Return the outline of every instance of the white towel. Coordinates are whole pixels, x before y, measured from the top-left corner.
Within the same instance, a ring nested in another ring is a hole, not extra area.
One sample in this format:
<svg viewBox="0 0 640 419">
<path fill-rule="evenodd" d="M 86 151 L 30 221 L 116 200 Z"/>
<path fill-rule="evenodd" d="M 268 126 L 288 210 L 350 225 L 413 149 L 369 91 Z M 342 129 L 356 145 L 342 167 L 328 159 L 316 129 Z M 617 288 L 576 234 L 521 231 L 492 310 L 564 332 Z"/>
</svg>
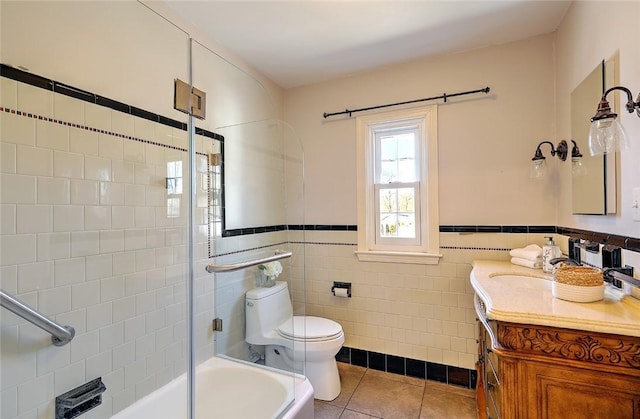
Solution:
<svg viewBox="0 0 640 419">
<path fill-rule="evenodd" d="M 510 251 L 510 256 L 531 261 L 541 261 L 542 257 L 542 248 L 536 244 L 532 244 L 522 248 L 517 248 Z"/>
<path fill-rule="evenodd" d="M 542 262 L 540 261 L 533 261 L 525 259 L 514 257 L 512 258 L 511 259 L 511 263 L 517 265 L 526 267 L 531 268 L 541 268 L 542 266 Z"/>
</svg>

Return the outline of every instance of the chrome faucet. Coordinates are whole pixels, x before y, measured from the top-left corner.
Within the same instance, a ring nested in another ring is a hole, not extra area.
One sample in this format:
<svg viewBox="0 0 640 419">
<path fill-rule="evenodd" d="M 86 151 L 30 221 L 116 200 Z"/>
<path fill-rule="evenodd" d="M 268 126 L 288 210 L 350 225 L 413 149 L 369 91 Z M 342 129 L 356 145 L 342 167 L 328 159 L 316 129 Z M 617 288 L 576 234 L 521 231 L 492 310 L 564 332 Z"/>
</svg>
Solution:
<svg viewBox="0 0 640 419">
<path fill-rule="evenodd" d="M 606 268 L 603 271 L 603 277 L 604 281 L 609 283 L 613 285 L 618 288 L 622 288 L 623 287 L 622 283 L 625 282 L 637 287 L 640 286 L 640 280 L 634 278 L 634 268 L 631 266 L 624 266 L 626 267 Z"/>
<path fill-rule="evenodd" d="M 554 258 L 548 261 L 551 265 L 555 265 L 559 263 L 564 262 L 569 265 L 572 266 L 581 266 L 581 263 L 573 259 L 566 257 L 560 257 L 558 258 Z"/>
</svg>

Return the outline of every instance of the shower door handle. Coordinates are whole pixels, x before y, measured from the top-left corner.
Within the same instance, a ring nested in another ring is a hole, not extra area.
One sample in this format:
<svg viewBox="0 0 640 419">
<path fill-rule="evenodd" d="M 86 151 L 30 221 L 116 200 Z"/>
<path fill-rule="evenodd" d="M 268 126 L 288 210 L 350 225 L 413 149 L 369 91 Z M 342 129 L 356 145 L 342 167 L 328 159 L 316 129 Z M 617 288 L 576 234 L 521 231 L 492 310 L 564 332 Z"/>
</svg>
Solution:
<svg viewBox="0 0 640 419">
<path fill-rule="evenodd" d="M 221 265 L 211 264 L 206 266 L 206 271 L 210 273 L 220 273 L 231 272 L 243 269 L 261 264 L 288 258 L 292 256 L 292 252 L 288 252 L 284 251 L 276 250 L 275 255 L 259 259 L 252 260 L 240 262 L 235 264 Z"/>
</svg>

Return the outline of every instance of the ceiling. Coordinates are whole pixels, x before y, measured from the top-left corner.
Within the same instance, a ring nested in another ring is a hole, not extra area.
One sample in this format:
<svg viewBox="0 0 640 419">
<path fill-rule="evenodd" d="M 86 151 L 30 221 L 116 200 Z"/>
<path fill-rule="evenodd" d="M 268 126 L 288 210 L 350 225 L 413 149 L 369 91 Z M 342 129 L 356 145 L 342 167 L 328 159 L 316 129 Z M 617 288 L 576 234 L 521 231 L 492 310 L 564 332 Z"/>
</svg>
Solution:
<svg viewBox="0 0 640 419">
<path fill-rule="evenodd" d="M 414 59 L 457 52 L 505 43 L 555 31 L 570 5 L 571 1 L 540 1 L 509 0 L 501 1 L 371 0 L 211 1 L 165 0 L 167 4 L 185 19 L 282 87 L 290 88 L 337 78 L 383 66 Z"/>
</svg>

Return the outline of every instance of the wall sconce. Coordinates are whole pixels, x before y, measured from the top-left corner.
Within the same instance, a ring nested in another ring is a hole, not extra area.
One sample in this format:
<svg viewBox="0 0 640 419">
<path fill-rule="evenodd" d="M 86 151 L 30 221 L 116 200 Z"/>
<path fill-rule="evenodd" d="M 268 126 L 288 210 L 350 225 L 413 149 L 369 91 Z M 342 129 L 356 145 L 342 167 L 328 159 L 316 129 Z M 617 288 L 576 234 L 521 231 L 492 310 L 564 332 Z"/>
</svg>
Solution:
<svg viewBox="0 0 640 419">
<path fill-rule="evenodd" d="M 572 176 L 582 176 L 586 175 L 587 171 L 582 159 L 583 157 L 576 142 L 572 139 L 571 141 L 573 144 L 571 156 L 572 160 Z"/>
<path fill-rule="evenodd" d="M 536 149 L 534 157 L 532 159 L 532 165 L 530 169 L 530 178 L 535 179 L 540 179 L 546 176 L 546 159 L 541 151 L 541 146 L 548 143 L 551 147 L 551 155 L 560 158 L 560 160 L 565 161 L 568 153 L 567 141 L 562 140 L 555 149 L 553 143 L 545 140 L 539 143 Z"/>
<path fill-rule="evenodd" d="M 616 86 L 607 90 L 603 95 L 599 104 L 595 115 L 591 119 L 592 124 L 589 133 L 589 146 L 591 155 L 600 155 L 625 149 L 629 147 L 628 139 L 623 127 L 617 120 L 617 114 L 612 111 L 606 97 L 612 90 L 621 90 L 627 93 L 627 102 L 625 107 L 630 114 L 635 111 L 640 118 L 640 93 L 636 102 L 633 101 L 632 94 L 630 90 L 622 86 Z"/>
</svg>

